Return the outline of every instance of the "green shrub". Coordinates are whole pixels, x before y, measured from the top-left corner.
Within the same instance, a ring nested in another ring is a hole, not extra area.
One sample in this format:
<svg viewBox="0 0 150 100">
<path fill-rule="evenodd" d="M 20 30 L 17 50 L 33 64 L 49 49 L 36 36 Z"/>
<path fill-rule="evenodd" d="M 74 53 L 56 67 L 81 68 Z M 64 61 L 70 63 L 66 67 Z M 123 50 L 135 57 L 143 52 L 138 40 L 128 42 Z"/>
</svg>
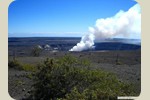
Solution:
<svg viewBox="0 0 150 100">
<path fill-rule="evenodd" d="M 42 64 L 37 67 L 38 69 L 35 74 L 35 81 L 33 93 L 30 99 L 33 98 L 38 100 L 39 99 L 48 100 L 52 99 L 69 100 L 115 100 L 118 95 L 121 96 L 125 96 L 134 95 L 134 87 L 128 84 L 123 83 L 119 81 L 118 80 L 115 75 L 101 70 L 93 69 L 89 69 L 89 63 L 82 61 L 84 60 L 79 60 L 71 56 L 66 56 L 60 59 L 51 59 L 47 58 L 44 62 L 44 64 Z"/>
<path fill-rule="evenodd" d="M 26 77 L 26 78 L 33 79 L 34 75 L 35 74 L 29 73 L 31 74 L 27 74 Z"/>
<path fill-rule="evenodd" d="M 10 68 L 14 68 L 18 70 L 22 70 L 35 72 L 37 69 L 36 67 L 30 64 L 24 64 L 15 59 L 16 60 L 9 61 L 8 64 L 9 69 Z"/>
<path fill-rule="evenodd" d="M 37 46 L 36 46 L 32 49 L 31 54 L 31 55 L 37 57 L 41 54 L 42 50 L 42 49 Z"/>
<path fill-rule="evenodd" d="M 34 72 L 38 69 L 36 67 L 30 64 L 23 64 L 22 67 L 22 69 L 26 71 L 30 71 Z"/>
<path fill-rule="evenodd" d="M 8 62 L 8 67 L 10 68 L 14 68 L 19 70 L 23 70 L 21 62 L 20 64 L 18 60 L 13 60 Z"/>
</svg>

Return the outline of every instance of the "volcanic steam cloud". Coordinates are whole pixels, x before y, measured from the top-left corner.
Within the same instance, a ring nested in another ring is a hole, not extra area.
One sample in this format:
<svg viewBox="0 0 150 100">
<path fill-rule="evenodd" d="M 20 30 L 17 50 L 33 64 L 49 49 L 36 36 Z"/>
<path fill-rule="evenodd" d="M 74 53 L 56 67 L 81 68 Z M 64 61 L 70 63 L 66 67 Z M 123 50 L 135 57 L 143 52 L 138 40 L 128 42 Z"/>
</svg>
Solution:
<svg viewBox="0 0 150 100">
<path fill-rule="evenodd" d="M 71 49 L 68 51 L 81 51 L 94 48 L 94 41 L 97 40 L 101 39 L 110 38 L 117 36 L 130 37 L 128 36 L 135 35 L 140 35 L 141 33 L 141 13 L 139 4 L 136 4 L 127 11 L 125 12 L 121 10 L 114 16 L 112 17 L 107 18 L 103 18 L 97 19 L 96 23 L 94 27 L 89 27 L 89 33 L 82 37 L 80 42 Z"/>
</svg>

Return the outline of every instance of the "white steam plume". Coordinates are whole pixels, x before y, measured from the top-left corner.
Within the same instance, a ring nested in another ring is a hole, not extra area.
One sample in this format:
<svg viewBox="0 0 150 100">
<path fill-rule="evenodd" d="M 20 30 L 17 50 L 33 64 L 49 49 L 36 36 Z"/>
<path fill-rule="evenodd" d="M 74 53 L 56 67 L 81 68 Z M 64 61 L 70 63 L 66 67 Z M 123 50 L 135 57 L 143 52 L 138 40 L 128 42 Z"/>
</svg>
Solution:
<svg viewBox="0 0 150 100">
<path fill-rule="evenodd" d="M 100 39 L 111 38 L 115 36 L 121 36 L 128 37 L 132 35 L 140 35 L 141 33 L 141 13 L 139 4 L 136 4 L 127 11 L 125 12 L 121 10 L 115 15 L 115 16 L 103 19 L 104 18 L 99 19 L 96 21 L 96 25 L 93 27 L 89 27 L 89 34 L 86 35 L 82 37 L 81 41 L 75 46 L 71 49 L 68 51 L 81 51 L 93 48 L 94 46 L 94 41 Z"/>
</svg>

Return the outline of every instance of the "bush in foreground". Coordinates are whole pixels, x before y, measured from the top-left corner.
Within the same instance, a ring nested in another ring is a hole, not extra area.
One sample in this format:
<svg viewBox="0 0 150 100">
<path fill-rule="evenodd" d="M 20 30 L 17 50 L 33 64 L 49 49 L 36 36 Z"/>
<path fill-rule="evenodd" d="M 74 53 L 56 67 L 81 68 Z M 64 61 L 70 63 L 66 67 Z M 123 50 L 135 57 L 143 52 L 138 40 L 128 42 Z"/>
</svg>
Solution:
<svg viewBox="0 0 150 100">
<path fill-rule="evenodd" d="M 33 72 L 37 70 L 38 69 L 34 66 L 30 64 L 23 64 L 16 59 L 14 60 L 12 60 L 8 62 L 8 66 L 9 68 L 13 68 L 19 70 L 29 71 Z"/>
<path fill-rule="evenodd" d="M 14 68 L 19 70 L 23 70 L 23 66 L 22 65 L 19 61 L 15 59 L 16 60 L 9 61 L 8 64 L 9 69 L 10 68 Z"/>
<path fill-rule="evenodd" d="M 132 85 L 121 83 L 123 82 L 118 81 L 118 80 L 115 75 L 112 74 L 104 71 L 95 69 L 91 69 L 89 66 L 90 63 L 86 63 L 88 62 L 83 60 L 78 60 L 75 58 L 68 55 L 60 59 L 48 59 L 48 57 L 44 63 L 44 64 L 38 66 L 38 70 L 35 74 L 35 81 L 33 93 L 30 99 L 35 99 L 40 100 L 38 99 L 47 100 L 53 99 L 64 100 L 113 100 L 119 95 L 120 96 L 127 96 L 134 95 L 134 89 Z"/>
</svg>

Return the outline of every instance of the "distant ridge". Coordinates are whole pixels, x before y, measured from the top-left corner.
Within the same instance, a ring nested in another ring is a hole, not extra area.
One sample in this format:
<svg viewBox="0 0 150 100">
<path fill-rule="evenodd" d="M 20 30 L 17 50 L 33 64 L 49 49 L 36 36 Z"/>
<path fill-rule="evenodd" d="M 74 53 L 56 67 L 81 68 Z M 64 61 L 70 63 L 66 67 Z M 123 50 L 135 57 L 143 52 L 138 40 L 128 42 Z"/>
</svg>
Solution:
<svg viewBox="0 0 150 100">
<path fill-rule="evenodd" d="M 140 45 L 132 44 L 125 43 L 119 42 L 103 42 L 101 43 L 95 43 L 95 48 L 93 49 L 97 51 L 100 50 L 134 50 L 141 49 L 141 46 Z"/>
<path fill-rule="evenodd" d="M 40 45 L 43 46 L 47 44 L 51 46 L 53 48 L 59 48 L 59 51 L 67 51 L 74 46 L 79 42 L 81 38 L 73 37 L 9 37 L 8 40 L 8 47 L 16 47 L 14 48 L 23 47 L 27 47 L 31 48 L 36 45 Z M 93 50 L 97 51 L 104 50 L 134 50 L 141 49 L 141 40 L 139 39 L 124 39 L 118 38 L 115 38 L 111 39 L 105 39 L 97 41 L 95 41 L 95 45 L 94 43 L 95 48 L 91 50 L 93 51 Z M 90 50 L 85 50 L 88 51 L 92 51 Z"/>
</svg>

